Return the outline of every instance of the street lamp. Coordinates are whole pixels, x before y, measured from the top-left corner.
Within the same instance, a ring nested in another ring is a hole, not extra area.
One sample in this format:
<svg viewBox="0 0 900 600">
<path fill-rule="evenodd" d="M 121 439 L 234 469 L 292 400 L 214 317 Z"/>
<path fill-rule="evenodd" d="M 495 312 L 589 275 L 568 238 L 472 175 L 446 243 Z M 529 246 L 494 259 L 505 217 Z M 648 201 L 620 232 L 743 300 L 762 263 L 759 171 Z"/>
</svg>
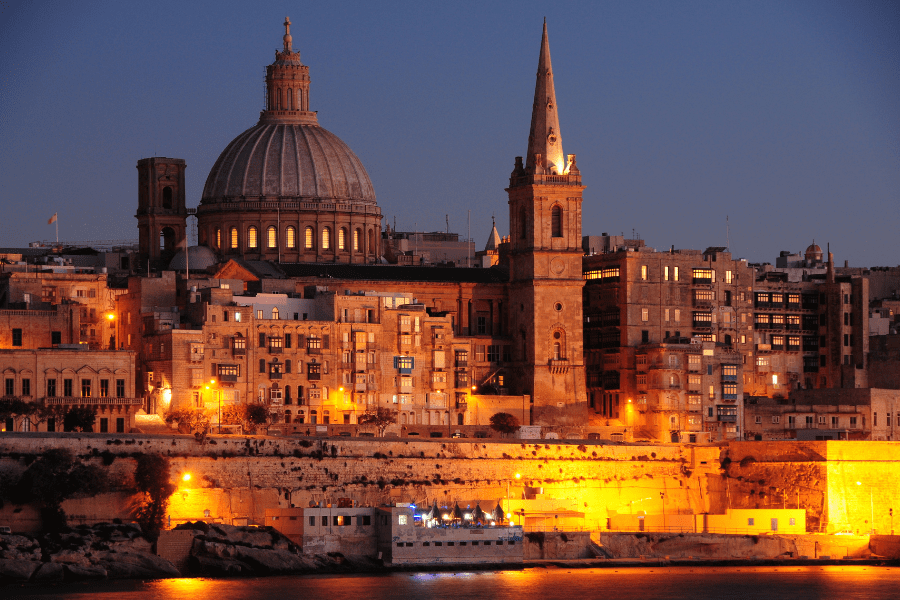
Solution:
<svg viewBox="0 0 900 600">
<path fill-rule="evenodd" d="M 116 320 L 116 316 L 114 312 L 110 312 L 106 314 L 106 319 L 110 322 L 110 326 L 114 328 L 114 333 L 113 338 L 110 349 L 115 350 L 118 344 L 118 321 Z"/>
<path fill-rule="evenodd" d="M 217 395 L 218 405 L 218 433 L 221 434 L 221 421 L 222 417 L 221 410 L 221 395 Z M 212 387 L 216 384 L 216 379 L 212 378 L 209 382 L 205 387 L 206 391 L 210 391 Z"/>
</svg>

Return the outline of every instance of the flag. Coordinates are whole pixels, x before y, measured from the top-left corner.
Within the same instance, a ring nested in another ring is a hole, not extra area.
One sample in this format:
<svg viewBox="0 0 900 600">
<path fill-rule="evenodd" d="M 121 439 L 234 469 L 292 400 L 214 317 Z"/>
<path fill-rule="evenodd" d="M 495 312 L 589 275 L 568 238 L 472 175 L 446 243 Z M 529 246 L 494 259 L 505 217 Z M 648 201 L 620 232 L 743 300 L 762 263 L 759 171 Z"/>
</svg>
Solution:
<svg viewBox="0 0 900 600">
<path fill-rule="evenodd" d="M 54 213 L 52 217 L 48 220 L 48 224 L 51 224 L 57 221 L 57 213 Z"/>
</svg>

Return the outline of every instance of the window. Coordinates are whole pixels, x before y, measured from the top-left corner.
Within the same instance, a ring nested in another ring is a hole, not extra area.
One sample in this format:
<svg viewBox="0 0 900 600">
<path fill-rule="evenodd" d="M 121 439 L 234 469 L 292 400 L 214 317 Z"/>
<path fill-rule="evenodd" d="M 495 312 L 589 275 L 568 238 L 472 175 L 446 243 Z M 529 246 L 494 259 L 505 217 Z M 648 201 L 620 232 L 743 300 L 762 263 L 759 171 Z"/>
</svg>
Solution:
<svg viewBox="0 0 900 600">
<path fill-rule="evenodd" d="M 116 397 L 125 397 L 125 379 L 116 379 Z"/>
<path fill-rule="evenodd" d="M 733 279 L 733 275 L 732 271 L 728 270 L 726 271 L 725 272 L 725 283 L 730 284 L 732 283 Z"/>
<path fill-rule="evenodd" d="M 328 227 L 324 227 L 322 230 L 322 243 L 321 248 L 324 250 L 329 250 L 331 246 L 331 229 Z"/>
<path fill-rule="evenodd" d="M 314 229 L 310 226 L 305 227 L 305 239 L 304 243 L 305 249 L 309 250 L 314 248 Z"/>
<path fill-rule="evenodd" d="M 5 396 L 13 396 L 15 393 L 15 388 L 14 386 L 15 380 L 11 378 L 7 378 L 5 381 Z"/>
<path fill-rule="evenodd" d="M 216 228 L 214 234 L 214 243 L 216 248 L 220 250 L 222 243 L 222 232 L 221 228 Z"/>
<path fill-rule="evenodd" d="M 358 252 L 360 249 L 360 243 L 361 231 L 358 229 L 353 230 L 352 248 L 354 252 Z"/>
<path fill-rule="evenodd" d="M 109 379 L 100 379 L 100 397 L 109 397 Z"/>
<path fill-rule="evenodd" d="M 562 210 L 559 205 L 555 205 L 552 209 L 551 214 L 551 221 L 552 237 L 562 237 Z"/>
<path fill-rule="evenodd" d="M 346 249 L 346 229 L 342 227 L 338 231 L 338 250 L 342 251 Z"/>
<path fill-rule="evenodd" d="M 73 396 L 73 379 L 64 379 L 63 386 L 64 390 L 63 395 L 67 397 Z"/>
<path fill-rule="evenodd" d="M 12 331 L 12 345 L 15 346 L 23 346 L 22 329 L 18 328 L 14 328 Z"/>
<path fill-rule="evenodd" d="M 252 249 L 256 249 L 258 246 L 258 231 L 255 226 L 251 226 L 248 230 L 248 248 Z"/>
<path fill-rule="evenodd" d="M 294 249 L 296 246 L 296 229 L 292 226 L 288 226 L 285 231 L 285 244 L 288 249 Z"/>
<path fill-rule="evenodd" d="M 81 397 L 91 397 L 91 379 L 81 379 Z"/>
<path fill-rule="evenodd" d="M 239 246 L 239 241 L 238 232 L 237 228 L 232 227 L 230 231 L 230 249 L 237 249 Z"/>
<path fill-rule="evenodd" d="M 267 228 L 267 246 L 269 249 L 273 249 L 277 247 L 277 234 L 276 229 L 273 225 Z"/>
<path fill-rule="evenodd" d="M 675 265 L 673 272 L 673 280 L 675 281 L 679 281 L 679 267 Z"/>
<path fill-rule="evenodd" d="M 640 277 L 642 281 L 646 281 L 648 278 L 648 267 L 647 265 L 643 265 L 642 264 L 640 273 L 641 273 Z"/>
<path fill-rule="evenodd" d="M 755 418 L 755 424 L 761 424 L 762 422 L 762 417 L 758 415 Z"/>
<path fill-rule="evenodd" d="M 641 311 L 641 318 L 642 322 L 648 322 L 649 320 L 649 309 L 647 308 L 642 308 Z"/>
<path fill-rule="evenodd" d="M 852 427 L 856 427 L 857 425 L 857 417 L 853 416 L 851 416 L 850 419 L 850 426 Z"/>
<path fill-rule="evenodd" d="M 664 268 L 664 280 L 667 281 L 669 280 L 669 268 L 670 267 L 666 266 Z"/>
<path fill-rule="evenodd" d="M 749 518 L 747 519 L 748 523 L 747 522 L 748 526 L 754 526 L 755 524 L 755 519 L 753 518 Z"/>
<path fill-rule="evenodd" d="M 278 320 L 279 318 L 279 311 L 277 307 L 273 307 L 272 312 L 272 319 L 274 320 Z"/>
<path fill-rule="evenodd" d="M 55 397 L 57 394 L 57 379 L 47 379 L 46 384 L 47 390 L 46 395 L 49 397 Z"/>
</svg>

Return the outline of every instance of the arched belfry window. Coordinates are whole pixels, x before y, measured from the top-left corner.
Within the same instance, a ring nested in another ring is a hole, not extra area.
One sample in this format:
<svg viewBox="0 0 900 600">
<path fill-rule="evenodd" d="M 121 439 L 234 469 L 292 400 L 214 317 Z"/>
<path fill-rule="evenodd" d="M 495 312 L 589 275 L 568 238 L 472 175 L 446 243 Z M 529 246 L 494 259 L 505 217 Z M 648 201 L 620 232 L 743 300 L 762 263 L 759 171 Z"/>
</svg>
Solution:
<svg viewBox="0 0 900 600">
<path fill-rule="evenodd" d="M 162 203 L 164 209 L 173 209 L 173 189 L 169 186 L 165 186 L 162 191 Z"/>
<path fill-rule="evenodd" d="M 551 212 L 551 223 L 552 237 L 563 237 L 562 228 L 562 210 L 560 206 L 554 205 Z"/>
<path fill-rule="evenodd" d="M 277 246 L 277 232 L 275 226 L 269 226 L 267 229 L 267 247 L 270 249 L 275 249 Z"/>
<path fill-rule="evenodd" d="M 310 226 L 305 227 L 305 249 L 314 249 L 314 229 Z"/>
<path fill-rule="evenodd" d="M 258 229 L 254 226 L 248 227 L 248 235 L 247 242 L 248 248 L 253 249 L 257 249 L 259 244 L 258 235 Z"/>
<path fill-rule="evenodd" d="M 287 226 L 285 233 L 285 241 L 287 249 L 294 249 L 296 246 L 296 229 L 292 226 Z"/>
</svg>

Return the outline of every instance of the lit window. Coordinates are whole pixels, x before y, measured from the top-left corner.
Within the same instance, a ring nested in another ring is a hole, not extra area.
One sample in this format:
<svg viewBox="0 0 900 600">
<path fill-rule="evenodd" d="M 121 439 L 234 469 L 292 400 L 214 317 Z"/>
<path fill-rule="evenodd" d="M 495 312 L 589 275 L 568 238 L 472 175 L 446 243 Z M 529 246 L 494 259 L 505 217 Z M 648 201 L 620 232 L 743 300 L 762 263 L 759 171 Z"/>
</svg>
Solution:
<svg viewBox="0 0 900 600">
<path fill-rule="evenodd" d="M 338 232 L 338 250 L 346 250 L 346 229 L 341 227 Z"/>
<path fill-rule="evenodd" d="M 216 228 L 215 231 L 215 245 L 217 249 L 221 248 L 222 240 L 222 233 L 221 228 Z"/>
<path fill-rule="evenodd" d="M 357 253 L 360 249 L 360 242 L 361 232 L 359 229 L 355 229 L 353 233 L 353 251 Z"/>
<path fill-rule="evenodd" d="M 231 228 L 230 237 L 230 246 L 233 250 L 238 248 L 238 232 L 237 228 Z"/>
<path fill-rule="evenodd" d="M 732 271 L 728 270 L 725 273 L 725 283 L 729 284 L 733 282 L 732 281 L 733 276 Z"/>
<path fill-rule="evenodd" d="M 669 268 L 670 267 L 666 266 L 664 268 L 664 280 L 667 281 L 669 280 Z"/>
<path fill-rule="evenodd" d="M 267 228 L 267 248 L 273 249 L 277 247 L 277 234 L 276 229 L 273 225 Z"/>
<path fill-rule="evenodd" d="M 641 280 L 646 281 L 648 278 L 648 266 L 646 265 L 642 265 L 641 268 Z"/>
<path fill-rule="evenodd" d="M 312 249 L 314 246 L 314 231 L 312 227 L 308 226 L 305 230 L 305 249 Z"/>
<path fill-rule="evenodd" d="M 331 231 L 329 227 L 324 227 L 322 231 L 322 250 L 329 250 L 331 242 Z"/>
<path fill-rule="evenodd" d="M 641 319 L 644 323 L 649 321 L 649 309 L 647 308 L 642 308 L 641 311 Z"/>
<path fill-rule="evenodd" d="M 252 226 L 248 230 L 248 248 L 252 249 L 256 249 L 258 246 L 258 231 L 256 227 Z"/>
<path fill-rule="evenodd" d="M 286 247 L 290 249 L 295 248 L 296 242 L 296 230 L 292 225 L 286 228 L 285 236 L 286 240 Z"/>
<path fill-rule="evenodd" d="M 678 281 L 679 279 L 679 268 L 680 267 L 676 266 L 674 268 L 674 278 L 673 276 L 674 281 Z"/>
</svg>

